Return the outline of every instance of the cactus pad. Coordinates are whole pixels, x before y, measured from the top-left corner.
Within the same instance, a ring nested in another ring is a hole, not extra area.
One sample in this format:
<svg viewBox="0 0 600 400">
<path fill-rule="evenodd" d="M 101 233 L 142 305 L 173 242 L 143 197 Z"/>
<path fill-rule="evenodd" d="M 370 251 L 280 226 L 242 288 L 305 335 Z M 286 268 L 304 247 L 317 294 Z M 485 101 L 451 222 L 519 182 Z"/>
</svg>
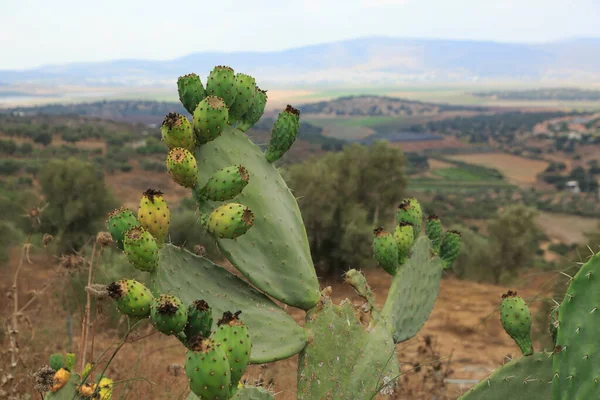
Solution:
<svg viewBox="0 0 600 400">
<path fill-rule="evenodd" d="M 216 172 L 202 189 L 199 194 L 204 199 L 215 201 L 223 201 L 230 200 L 240 194 L 249 182 L 249 174 L 245 167 L 238 165 L 232 165 L 224 168 Z"/>
<path fill-rule="evenodd" d="M 193 73 L 180 77 L 179 76 L 177 83 L 179 98 L 182 104 L 190 114 L 193 114 L 199 102 L 206 97 L 206 92 L 202 84 L 199 76 Z"/>
<path fill-rule="evenodd" d="M 220 135 L 227 126 L 229 112 L 222 98 L 213 96 L 209 96 L 200 102 L 193 115 L 193 126 L 196 137 L 199 144 L 203 144 L 212 141 Z"/>
<path fill-rule="evenodd" d="M 441 221 L 438 216 L 434 215 L 429 215 L 427 219 L 425 231 L 427 236 L 430 240 L 432 244 L 434 251 L 439 252 L 440 247 L 444 232 L 443 231 L 443 227 Z"/>
<path fill-rule="evenodd" d="M 78 377 L 74 374 L 70 374 L 70 377 L 67 383 L 59 390 L 55 392 L 50 391 L 45 394 L 44 400 L 68 400 L 77 399 L 77 393 Z"/>
<path fill-rule="evenodd" d="M 169 335 L 175 335 L 183 330 L 188 320 L 188 309 L 178 297 L 164 294 L 154 299 L 151 308 L 151 313 L 150 318 L 153 326 L 162 333 Z"/>
<path fill-rule="evenodd" d="M 185 116 L 173 112 L 168 114 L 167 114 L 163 121 L 160 129 L 162 140 L 170 150 L 177 147 L 185 148 L 189 151 L 194 151 L 196 142 L 196 139 L 191 124 Z"/>
<path fill-rule="evenodd" d="M 229 123 L 232 124 L 241 119 L 249 110 L 253 103 L 257 92 L 255 79 L 248 75 L 241 73 L 235 74 L 235 85 L 236 95 L 234 100 L 229 109 Z"/>
<path fill-rule="evenodd" d="M 197 300 L 188 306 L 188 320 L 184 329 L 184 332 L 187 338 L 191 339 L 200 334 L 205 338 L 210 337 L 213 323 L 212 311 L 209 305 L 203 300 Z"/>
<path fill-rule="evenodd" d="M 398 247 L 394 238 L 391 234 L 385 231 L 382 226 L 374 230 L 374 235 L 372 247 L 374 256 L 380 266 L 387 272 L 392 275 L 396 274 L 398 267 Z"/>
<path fill-rule="evenodd" d="M 250 339 L 247 326 L 238 318 L 239 312 L 234 313 L 229 312 L 225 312 L 222 319 L 218 321 L 218 326 L 213 337 L 215 344 L 221 347 L 227 356 L 231 372 L 231 387 L 230 394 L 234 394 L 237 390 L 239 381 L 246 371 L 249 362 L 252 345 Z"/>
<path fill-rule="evenodd" d="M 141 225 L 131 210 L 124 208 L 118 208 L 110 213 L 106 223 L 109 231 L 114 241 L 121 250 L 124 250 L 123 241 L 125 236 L 125 232 L 131 228 L 139 226 Z"/>
<path fill-rule="evenodd" d="M 229 365 L 224 351 L 218 346 L 217 347 L 211 338 L 200 339 L 190 345 L 190 350 L 187 352 L 185 368 L 191 390 L 203 400 L 221 400 L 229 398 L 229 391 L 231 379 L 229 372 Z"/>
<path fill-rule="evenodd" d="M 271 134 L 269 145 L 265 153 L 266 159 L 271 163 L 281 158 L 291 147 L 295 141 L 299 130 L 299 121 L 300 111 L 294 108 L 290 105 L 288 105 L 283 111 L 279 113 L 278 117 L 274 124 Z"/>
<path fill-rule="evenodd" d="M 127 256 L 128 261 L 138 270 L 152 272 L 156 267 L 158 259 L 158 250 L 159 248 L 153 236 L 144 228 L 140 226 L 129 229 L 125 234 L 124 245 L 124 250 Z"/>
<path fill-rule="evenodd" d="M 233 69 L 227 66 L 215 66 L 210 73 L 207 81 L 206 90 L 208 96 L 214 96 L 222 98 L 225 104 L 228 109 L 233 103 L 237 93 L 235 89 L 235 74 Z"/>
<path fill-rule="evenodd" d="M 248 386 L 244 385 L 239 387 L 237 391 L 231 400 L 275 400 L 275 398 L 271 392 L 261 387 Z M 185 400 L 201 400 L 192 391 Z"/>
<path fill-rule="evenodd" d="M 175 182 L 184 187 L 192 188 L 196 185 L 197 164 L 193 154 L 183 148 L 174 148 L 169 153 L 166 162 L 167 171 Z"/>
<path fill-rule="evenodd" d="M 155 239 L 158 245 L 161 246 L 164 242 L 167 235 L 170 222 L 170 211 L 161 191 L 149 189 L 143 193 L 138 210 L 138 219 L 141 224 Z"/>
<path fill-rule="evenodd" d="M 149 289 L 143 284 L 135 280 L 124 279 L 111 283 L 107 288 L 109 295 L 116 303 L 117 309 L 122 313 L 131 317 L 144 318 L 148 317 L 150 314 L 150 310 L 153 300 L 153 296 Z"/>
<path fill-rule="evenodd" d="M 460 232 L 456 231 L 448 231 L 444 233 L 444 235 L 441 244 L 439 254 L 443 262 L 444 269 L 448 269 L 450 268 L 460 252 L 461 242 L 462 241 Z"/>
<path fill-rule="evenodd" d="M 216 237 L 221 238 L 234 239 L 246 233 L 254 224 L 254 215 L 251 210 L 247 207 L 237 203 L 229 203 L 221 206 L 212 211 L 208 216 L 206 224 L 208 232 Z"/>
<path fill-rule="evenodd" d="M 504 330 L 513 338 L 525 356 L 533 354 L 533 348 L 530 331 L 531 331 L 531 315 L 528 307 L 524 300 L 514 292 L 509 290 L 507 293 L 502 295 L 502 299 L 500 317 Z"/>
<path fill-rule="evenodd" d="M 258 122 L 262 116 L 264 112 L 267 101 L 267 92 L 256 87 L 256 95 L 252 104 L 250 108 L 246 114 L 237 122 L 236 127 L 243 132 L 245 132 Z"/>
</svg>

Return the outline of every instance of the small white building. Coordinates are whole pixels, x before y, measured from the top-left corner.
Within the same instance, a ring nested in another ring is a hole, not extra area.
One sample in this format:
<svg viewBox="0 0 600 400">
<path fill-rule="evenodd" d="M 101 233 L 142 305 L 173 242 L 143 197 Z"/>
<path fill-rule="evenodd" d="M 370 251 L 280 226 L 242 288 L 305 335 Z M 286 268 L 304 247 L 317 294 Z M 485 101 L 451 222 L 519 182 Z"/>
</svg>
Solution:
<svg viewBox="0 0 600 400">
<path fill-rule="evenodd" d="M 565 188 L 572 193 L 580 193 L 581 191 L 579 186 L 578 181 L 567 181 L 565 185 Z"/>
</svg>

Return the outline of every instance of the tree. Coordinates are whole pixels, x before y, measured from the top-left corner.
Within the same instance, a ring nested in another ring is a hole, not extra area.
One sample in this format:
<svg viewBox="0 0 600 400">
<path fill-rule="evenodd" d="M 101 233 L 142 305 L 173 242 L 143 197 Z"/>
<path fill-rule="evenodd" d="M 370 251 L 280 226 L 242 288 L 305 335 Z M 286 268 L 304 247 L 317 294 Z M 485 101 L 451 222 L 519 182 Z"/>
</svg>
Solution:
<svg viewBox="0 0 600 400">
<path fill-rule="evenodd" d="M 40 132 L 42 133 L 38 133 L 33 137 L 33 141 L 36 143 L 42 144 L 44 146 L 48 146 L 52 141 L 52 136 L 50 133 L 44 132 Z"/>
<path fill-rule="evenodd" d="M 66 160 L 52 159 L 40 172 L 40 183 L 45 199 L 49 204 L 43 215 L 42 227 L 43 231 L 54 235 L 58 240 L 59 250 L 66 252 L 78 250 L 90 236 L 95 234 L 101 228 L 107 213 L 117 205 L 105 186 L 103 175 L 90 163 L 74 158 L 70 158 Z"/>
</svg>

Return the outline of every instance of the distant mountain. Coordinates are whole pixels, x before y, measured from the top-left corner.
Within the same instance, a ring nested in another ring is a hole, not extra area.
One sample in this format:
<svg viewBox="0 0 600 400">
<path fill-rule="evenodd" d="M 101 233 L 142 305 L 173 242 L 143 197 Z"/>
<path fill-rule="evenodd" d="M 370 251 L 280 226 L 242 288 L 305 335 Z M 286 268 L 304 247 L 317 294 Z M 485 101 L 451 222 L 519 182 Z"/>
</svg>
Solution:
<svg viewBox="0 0 600 400">
<path fill-rule="evenodd" d="M 168 61 L 156 61 L 129 59 L 101 62 L 49 65 L 27 70 L 0 70 L 0 81 L 11 84 L 28 83 L 94 85 L 141 85 L 172 84 L 174 79 L 185 73 L 196 72 L 205 78 L 214 65 L 224 64 L 253 75 L 263 84 L 326 84 L 330 85 L 354 83 L 366 85 L 406 82 L 460 82 L 478 80 L 561 81 L 600 81 L 600 39 L 574 39 L 542 44 L 518 44 L 478 41 L 436 40 L 371 37 L 270 52 L 198 52 Z"/>
</svg>

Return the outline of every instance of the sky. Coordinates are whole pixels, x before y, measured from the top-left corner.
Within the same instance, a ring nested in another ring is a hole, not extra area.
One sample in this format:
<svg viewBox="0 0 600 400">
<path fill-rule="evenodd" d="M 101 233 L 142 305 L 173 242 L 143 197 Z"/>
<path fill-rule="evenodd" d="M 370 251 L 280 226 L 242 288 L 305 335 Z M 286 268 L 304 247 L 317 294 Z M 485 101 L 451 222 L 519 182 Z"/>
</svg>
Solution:
<svg viewBox="0 0 600 400">
<path fill-rule="evenodd" d="M 198 51 L 270 51 L 369 36 L 474 40 L 488 40 L 502 42 L 542 42 L 579 37 L 600 37 L 600 0 L 307 0 L 294 1 L 286 0 L 104 0 L 100 1 L 64 0 L 0 0 L 0 69 L 25 69 L 50 64 L 136 58 L 160 60 L 170 59 Z"/>
</svg>

